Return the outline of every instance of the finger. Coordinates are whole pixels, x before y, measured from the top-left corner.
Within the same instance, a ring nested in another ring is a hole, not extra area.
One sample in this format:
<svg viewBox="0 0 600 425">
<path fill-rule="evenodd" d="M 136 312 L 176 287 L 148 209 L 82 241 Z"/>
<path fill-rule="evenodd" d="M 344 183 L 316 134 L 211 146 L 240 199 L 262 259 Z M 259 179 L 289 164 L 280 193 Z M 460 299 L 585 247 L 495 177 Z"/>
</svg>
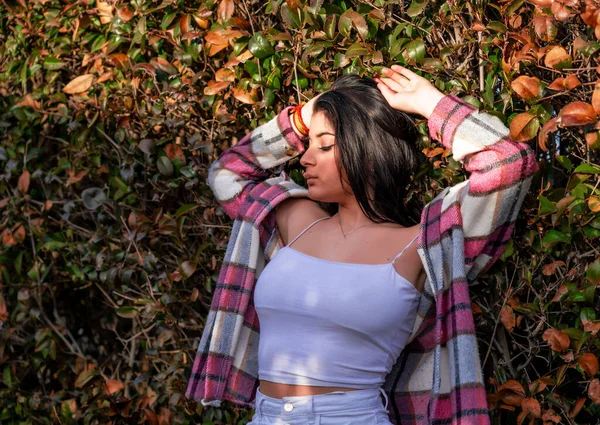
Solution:
<svg viewBox="0 0 600 425">
<path fill-rule="evenodd" d="M 404 87 L 403 84 L 400 83 L 392 79 L 388 78 L 382 78 L 381 81 L 383 84 L 393 91 L 398 92 L 402 91 Z"/>
<path fill-rule="evenodd" d="M 383 68 L 382 70 L 388 78 L 390 78 L 399 83 L 403 85 L 408 82 L 408 79 L 400 73 L 388 68 Z"/>
<path fill-rule="evenodd" d="M 391 104 L 396 93 L 392 91 L 389 87 L 382 83 L 379 83 L 377 86 L 380 91 L 388 103 Z"/>
<path fill-rule="evenodd" d="M 419 77 L 417 74 L 406 68 L 399 65 L 392 65 L 392 69 L 406 78 L 410 80 L 414 78 Z"/>
</svg>

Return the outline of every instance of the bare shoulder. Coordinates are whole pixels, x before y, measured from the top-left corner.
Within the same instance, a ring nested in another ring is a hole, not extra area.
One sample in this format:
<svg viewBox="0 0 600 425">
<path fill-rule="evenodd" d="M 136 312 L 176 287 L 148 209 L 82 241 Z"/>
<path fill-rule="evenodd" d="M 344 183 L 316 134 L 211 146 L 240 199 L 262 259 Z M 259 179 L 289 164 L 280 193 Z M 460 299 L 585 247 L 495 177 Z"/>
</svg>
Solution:
<svg viewBox="0 0 600 425">
<path fill-rule="evenodd" d="M 310 224 L 320 218 L 327 217 L 330 215 L 325 211 L 315 202 L 306 198 L 292 198 L 282 202 L 276 209 L 276 222 L 283 241 L 285 245 Z"/>
</svg>

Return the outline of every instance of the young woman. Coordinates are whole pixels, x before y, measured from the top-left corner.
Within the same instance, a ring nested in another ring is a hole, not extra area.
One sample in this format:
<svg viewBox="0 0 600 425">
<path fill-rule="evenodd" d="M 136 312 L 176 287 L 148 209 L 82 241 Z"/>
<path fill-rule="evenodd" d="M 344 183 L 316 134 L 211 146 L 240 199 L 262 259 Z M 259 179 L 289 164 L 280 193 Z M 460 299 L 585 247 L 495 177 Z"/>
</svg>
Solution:
<svg viewBox="0 0 600 425">
<path fill-rule="evenodd" d="M 186 395 L 217 407 L 223 399 L 256 409 L 251 425 L 283 424 L 362 425 L 389 424 L 386 392 L 390 394 L 396 422 L 488 424 L 487 406 L 468 293 L 468 282 L 500 256 L 510 236 L 515 218 L 537 167 L 534 154 L 526 145 L 511 141 L 502 122 L 463 103 L 455 96 L 445 96 L 425 79 L 398 65 L 383 70 L 384 78 L 368 79 L 344 75 L 326 92 L 301 107 L 283 109 L 277 118 L 259 127 L 222 155 L 209 172 L 209 183 L 224 210 L 235 220 L 232 234 Z M 428 117 L 431 136 L 441 141 L 472 174 L 469 180 L 442 192 L 420 212 L 406 199 L 406 188 L 417 168 L 416 131 L 406 112 Z M 281 170 L 282 165 L 300 153 L 308 189 L 298 186 Z"/>
</svg>

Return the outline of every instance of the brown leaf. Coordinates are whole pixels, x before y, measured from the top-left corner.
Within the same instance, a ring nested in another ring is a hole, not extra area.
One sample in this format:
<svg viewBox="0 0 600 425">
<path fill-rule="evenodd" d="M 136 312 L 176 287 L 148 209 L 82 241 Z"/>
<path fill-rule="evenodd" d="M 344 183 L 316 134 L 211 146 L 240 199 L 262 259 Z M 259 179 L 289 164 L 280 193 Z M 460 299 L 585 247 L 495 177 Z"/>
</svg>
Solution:
<svg viewBox="0 0 600 425">
<path fill-rule="evenodd" d="M 89 170 L 79 171 L 81 172 L 76 173 L 74 169 L 69 169 L 68 171 L 69 177 L 66 183 L 67 187 L 71 185 L 80 181 L 88 174 Z"/>
<path fill-rule="evenodd" d="M 569 74 L 566 78 L 562 77 L 556 78 L 548 87 L 549 89 L 554 90 L 570 90 L 577 87 L 581 85 L 581 82 L 575 74 Z"/>
<path fill-rule="evenodd" d="M 542 380 L 543 379 L 538 379 L 529 384 L 529 389 L 530 393 L 535 394 L 542 391 L 547 387 L 547 383 Z"/>
<path fill-rule="evenodd" d="M 541 130 L 538 134 L 538 144 L 541 150 L 545 152 L 549 149 L 546 147 L 546 143 L 548 140 L 548 134 L 555 132 L 558 128 L 558 118 L 552 118 L 545 123 Z"/>
<path fill-rule="evenodd" d="M 600 80 L 597 80 L 596 84 L 595 82 L 594 90 L 592 94 L 591 103 L 596 115 L 600 115 Z"/>
<path fill-rule="evenodd" d="M 524 412 L 526 412 L 537 418 L 541 416 L 541 407 L 538 401 L 534 398 L 527 398 L 522 401 L 521 406 Z"/>
<path fill-rule="evenodd" d="M 20 192 L 24 194 L 28 192 L 28 190 L 30 183 L 30 174 L 28 170 L 24 170 L 20 177 L 18 181 L 18 185 L 17 187 Z"/>
<path fill-rule="evenodd" d="M 543 413 L 542 418 L 544 425 L 550 425 L 551 422 L 558 424 L 562 421 L 562 417 L 561 416 L 556 414 L 556 412 L 552 409 L 548 409 Z"/>
<path fill-rule="evenodd" d="M 82 93 L 88 90 L 91 86 L 94 80 L 93 74 L 86 74 L 77 77 L 72 80 L 64 87 L 62 91 L 68 94 L 77 94 Z"/>
<path fill-rule="evenodd" d="M 586 401 L 586 399 L 582 397 L 577 400 L 573 405 L 569 414 L 570 417 L 575 417 L 581 410 Z"/>
<path fill-rule="evenodd" d="M 600 198 L 596 196 L 590 196 L 587 201 L 589 209 L 593 212 L 595 213 L 600 212 Z"/>
<path fill-rule="evenodd" d="M 176 158 L 178 158 L 181 162 L 185 163 L 186 159 L 182 149 L 179 145 L 175 144 L 168 144 L 165 148 L 165 152 L 168 158 L 172 161 Z"/>
<path fill-rule="evenodd" d="M 6 303 L 2 294 L 0 292 L 0 321 L 7 321 L 8 319 L 8 311 Z"/>
<path fill-rule="evenodd" d="M 23 106 L 30 107 L 34 109 L 41 109 L 41 105 L 39 101 L 33 99 L 32 94 L 28 94 L 24 96 L 22 100 L 17 103 L 16 102 L 16 106 L 23 107 Z"/>
<path fill-rule="evenodd" d="M 549 276 L 553 275 L 559 267 L 566 267 L 566 264 L 562 261 L 555 261 L 551 263 L 544 266 L 542 272 L 544 275 Z"/>
<path fill-rule="evenodd" d="M 547 8 L 551 6 L 553 2 L 553 0 L 527 0 L 527 2 L 532 4 L 543 9 L 543 8 Z"/>
<path fill-rule="evenodd" d="M 590 383 L 588 389 L 588 395 L 591 400 L 596 404 L 600 404 L 600 380 L 598 379 L 593 379 Z"/>
<path fill-rule="evenodd" d="M 106 380 L 105 383 L 107 391 L 107 394 L 113 394 L 123 389 L 124 387 L 124 383 L 118 380 Z"/>
<path fill-rule="evenodd" d="M 585 138 L 589 149 L 600 149 L 600 132 L 596 131 L 594 131 L 585 134 Z"/>
<path fill-rule="evenodd" d="M 422 151 L 427 158 L 431 158 L 441 154 L 445 151 L 445 149 L 440 147 L 435 147 L 437 148 L 424 148 Z"/>
<path fill-rule="evenodd" d="M 546 55 L 544 62 L 546 66 L 551 68 L 560 69 L 567 67 L 571 65 L 571 57 L 562 46 L 555 46 L 550 49 Z"/>
<path fill-rule="evenodd" d="M 112 10 L 113 6 L 109 3 L 100 1 L 101 2 L 97 2 L 98 16 L 99 14 L 101 24 L 106 24 L 111 22 L 113 15 Z"/>
<path fill-rule="evenodd" d="M 352 24 L 357 31 L 360 37 L 364 41 L 368 34 L 368 26 L 363 16 L 357 12 L 349 9 L 344 12 L 340 17 L 338 23 L 338 29 L 344 27 L 348 19 L 352 22 Z"/>
<path fill-rule="evenodd" d="M 124 6 L 117 10 L 117 15 L 122 21 L 127 22 L 133 18 L 134 16 L 134 11 L 130 8 L 128 6 Z"/>
<path fill-rule="evenodd" d="M 520 98 L 527 100 L 533 99 L 541 95 L 541 90 L 540 81 L 537 77 L 521 76 L 511 82 L 511 87 L 517 94 Z"/>
<path fill-rule="evenodd" d="M 502 323 L 507 330 L 507 331 L 512 333 L 516 324 L 516 318 L 513 310 L 509 305 L 504 305 L 501 310 L 500 317 Z"/>
<path fill-rule="evenodd" d="M 218 82 L 231 82 L 235 81 L 235 74 L 231 69 L 223 68 L 217 71 L 215 75 L 215 80 Z"/>
<path fill-rule="evenodd" d="M 570 340 L 569 336 L 565 333 L 555 329 L 547 329 L 542 336 L 543 340 L 549 343 L 553 351 L 561 352 L 568 348 L 570 344 Z"/>
<path fill-rule="evenodd" d="M 251 91 L 246 91 L 240 88 L 236 87 L 232 89 L 234 97 L 238 100 L 244 103 L 249 104 L 255 104 L 258 100 L 258 92 L 256 88 L 249 90 Z"/>
<path fill-rule="evenodd" d="M 599 363 L 598 359 L 594 354 L 590 353 L 584 353 L 579 359 L 579 364 L 582 370 L 583 370 L 591 376 L 593 376 L 598 372 L 599 368 Z"/>
<path fill-rule="evenodd" d="M 230 82 L 225 81 L 221 82 L 210 81 L 204 91 L 204 95 L 210 96 L 215 95 L 229 87 L 230 83 Z"/>
<path fill-rule="evenodd" d="M 498 392 L 502 391 L 503 390 L 509 390 L 520 394 L 525 395 L 525 391 L 523 387 L 518 381 L 514 380 L 509 380 L 503 384 L 498 388 Z"/>
<path fill-rule="evenodd" d="M 555 37 L 558 31 L 555 20 L 551 16 L 547 15 L 541 15 L 543 16 L 538 16 L 533 19 L 534 30 L 536 34 L 542 41 L 547 42 L 551 42 Z"/>
<path fill-rule="evenodd" d="M 510 135 L 512 139 L 516 142 L 522 142 L 527 141 L 533 139 L 536 135 L 539 129 L 539 123 L 538 119 L 534 116 L 527 112 L 519 114 L 512 119 L 510 126 Z"/>
<path fill-rule="evenodd" d="M 234 10 L 234 1 L 232 0 L 221 0 L 218 7 L 218 12 L 219 20 L 222 22 L 228 21 L 233 16 Z"/>
<path fill-rule="evenodd" d="M 560 125 L 565 127 L 574 126 L 580 126 L 592 123 L 596 121 L 596 114 L 593 107 L 588 103 L 579 101 L 574 101 L 562 108 L 558 116 Z"/>
<path fill-rule="evenodd" d="M 116 54 L 112 54 L 107 57 L 107 61 L 112 65 L 120 69 L 122 69 L 126 67 L 129 63 L 129 57 L 126 55 L 122 53 L 114 53 Z"/>
</svg>

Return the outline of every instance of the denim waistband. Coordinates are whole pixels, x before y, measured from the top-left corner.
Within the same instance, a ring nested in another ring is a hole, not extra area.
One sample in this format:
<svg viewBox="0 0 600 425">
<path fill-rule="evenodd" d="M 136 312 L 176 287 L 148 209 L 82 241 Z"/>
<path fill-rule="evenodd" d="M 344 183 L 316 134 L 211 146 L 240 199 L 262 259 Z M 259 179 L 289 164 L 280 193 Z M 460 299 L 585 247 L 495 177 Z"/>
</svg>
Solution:
<svg viewBox="0 0 600 425">
<path fill-rule="evenodd" d="M 388 400 L 386 393 L 382 388 L 372 389 L 365 389 L 349 391 L 336 391 L 323 394 L 308 396 L 290 396 L 280 399 L 267 396 L 261 393 L 258 387 L 256 395 L 255 409 L 256 413 L 271 416 L 282 415 L 290 417 L 300 415 L 321 414 L 341 411 L 360 410 L 367 410 L 382 409 L 387 410 Z M 379 394 L 383 394 L 385 401 L 384 407 Z"/>
</svg>

